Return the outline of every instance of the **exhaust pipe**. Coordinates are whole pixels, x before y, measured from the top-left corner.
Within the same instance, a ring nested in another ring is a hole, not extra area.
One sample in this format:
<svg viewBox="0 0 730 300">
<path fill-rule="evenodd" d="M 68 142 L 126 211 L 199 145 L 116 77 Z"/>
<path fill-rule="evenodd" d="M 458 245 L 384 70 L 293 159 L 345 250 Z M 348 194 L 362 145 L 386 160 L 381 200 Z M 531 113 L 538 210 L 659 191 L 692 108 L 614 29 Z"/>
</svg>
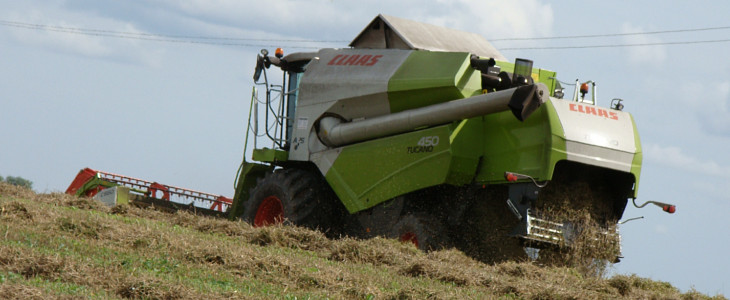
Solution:
<svg viewBox="0 0 730 300">
<path fill-rule="evenodd" d="M 362 121 L 345 123 L 339 118 L 328 116 L 319 120 L 318 135 L 321 141 L 329 147 L 336 147 L 349 144 L 411 131 L 424 126 L 432 126 L 494 113 L 510 110 L 518 120 L 523 121 L 550 97 L 546 84 L 538 83 L 475 96 L 464 99 L 455 100 L 368 119 Z"/>
</svg>

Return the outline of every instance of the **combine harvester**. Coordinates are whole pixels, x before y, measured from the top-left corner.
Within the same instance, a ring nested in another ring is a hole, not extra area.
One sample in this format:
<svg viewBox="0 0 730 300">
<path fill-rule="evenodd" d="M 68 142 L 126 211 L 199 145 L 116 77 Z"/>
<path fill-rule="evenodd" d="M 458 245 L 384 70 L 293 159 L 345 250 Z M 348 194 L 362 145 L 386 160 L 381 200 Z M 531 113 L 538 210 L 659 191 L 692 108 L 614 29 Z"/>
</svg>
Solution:
<svg viewBox="0 0 730 300">
<path fill-rule="evenodd" d="M 423 250 L 455 246 L 473 254 L 490 253 L 495 261 L 525 254 L 524 246 L 542 249 L 565 249 L 579 240 L 586 224 L 596 224 L 620 258 L 618 227 L 628 201 L 637 199 L 642 153 L 637 127 L 620 98 L 612 100 L 609 107 L 598 107 L 595 81 L 577 81 L 572 98 L 566 100 L 555 71 L 533 67 L 533 61 L 518 58 L 511 63 L 482 36 L 379 14 L 346 48 L 285 54 L 278 48 L 272 57 L 266 49 L 260 52 L 253 80 L 266 90 L 262 98 L 254 87 L 249 131 L 268 140 L 266 148 L 255 138 L 245 143 L 254 147 L 248 162 L 246 149 L 236 183 L 236 189 L 230 214 L 259 226 L 283 221 L 332 233 L 366 237 L 378 235 L 410 241 Z M 267 71 L 272 65 L 281 70 L 281 81 L 273 82 Z M 650 201 L 672 214 L 674 205 Z"/>
<path fill-rule="evenodd" d="M 282 222 L 321 230 L 329 235 L 384 236 L 408 241 L 425 250 L 456 246 L 475 256 L 491 256 L 494 261 L 525 255 L 524 247 L 559 250 L 572 247 L 580 238 L 587 223 L 597 224 L 612 247 L 620 244 L 617 226 L 630 199 L 636 205 L 642 154 L 637 126 L 620 99 L 613 99 L 609 107 L 597 107 L 596 85 L 593 81 L 577 82 L 572 98 L 566 100 L 555 71 L 533 67 L 533 61 L 521 58 L 511 62 L 479 35 L 379 14 L 346 48 L 286 54 L 278 48 L 272 57 L 266 49 L 258 56 L 253 80 L 266 91 L 262 98 L 254 86 L 244 149 L 244 158 L 235 180 L 235 194 L 232 202 L 207 198 L 229 216 L 261 226 Z M 136 188 L 148 198 L 154 197 L 157 186 L 148 182 L 135 187 L 132 182 L 103 178 L 98 171 L 95 180 Z M 94 190 L 94 184 L 88 183 L 69 191 L 80 195 Z M 281 81 L 273 82 L 267 71 L 272 65 L 281 70 Z M 673 214 L 674 205 L 648 201 Z M 587 222 L 577 222 L 576 214 Z"/>
</svg>

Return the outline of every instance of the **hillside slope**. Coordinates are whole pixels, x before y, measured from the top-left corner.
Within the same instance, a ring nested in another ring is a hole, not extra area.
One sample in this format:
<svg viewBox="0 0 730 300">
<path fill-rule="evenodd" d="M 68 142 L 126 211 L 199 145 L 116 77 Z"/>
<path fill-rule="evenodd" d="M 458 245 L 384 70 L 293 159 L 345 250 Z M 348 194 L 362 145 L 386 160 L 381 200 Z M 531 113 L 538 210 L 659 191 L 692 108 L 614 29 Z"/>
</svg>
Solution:
<svg viewBox="0 0 730 300">
<path fill-rule="evenodd" d="M 512 262 L 488 265 L 476 261 L 455 250 L 422 253 L 410 245 L 379 238 L 363 241 L 347 238 L 331 241 L 318 232 L 290 227 L 253 228 L 245 223 L 197 216 L 182 212 L 172 214 L 126 206 L 108 208 L 93 200 L 60 194 L 36 194 L 29 190 L 0 183 L 0 233 L 3 237 L 0 247 L 0 298 L 48 299 L 59 298 L 240 299 L 481 299 L 485 298 L 566 299 L 711 299 L 695 291 L 684 293 L 667 283 L 631 276 L 617 276 L 607 279 L 583 276 L 574 269 L 538 267 L 534 264 Z"/>
</svg>

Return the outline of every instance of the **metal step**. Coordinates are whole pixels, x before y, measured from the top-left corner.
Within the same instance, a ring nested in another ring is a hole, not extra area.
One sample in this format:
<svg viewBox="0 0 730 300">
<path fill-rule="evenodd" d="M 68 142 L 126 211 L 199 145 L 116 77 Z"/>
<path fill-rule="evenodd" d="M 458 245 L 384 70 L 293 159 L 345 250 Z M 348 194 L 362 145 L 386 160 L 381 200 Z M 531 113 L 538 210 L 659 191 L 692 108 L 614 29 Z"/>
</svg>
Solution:
<svg viewBox="0 0 730 300">
<path fill-rule="evenodd" d="M 528 212 L 526 220 L 527 224 L 526 229 L 526 235 L 523 237 L 531 240 L 553 244 L 559 246 L 565 245 L 565 238 L 564 234 L 565 230 L 565 226 L 563 223 L 559 223 L 539 218 L 532 215 Z"/>
<path fill-rule="evenodd" d="M 558 222 L 549 220 L 543 217 L 538 217 L 529 210 L 525 219 L 525 229 L 521 234 L 517 234 L 516 236 L 532 244 L 542 245 L 544 247 L 570 247 L 581 230 L 579 227 L 568 222 Z M 602 234 L 608 236 L 608 239 L 617 242 L 620 250 L 620 233 L 617 226 L 601 231 Z"/>
</svg>

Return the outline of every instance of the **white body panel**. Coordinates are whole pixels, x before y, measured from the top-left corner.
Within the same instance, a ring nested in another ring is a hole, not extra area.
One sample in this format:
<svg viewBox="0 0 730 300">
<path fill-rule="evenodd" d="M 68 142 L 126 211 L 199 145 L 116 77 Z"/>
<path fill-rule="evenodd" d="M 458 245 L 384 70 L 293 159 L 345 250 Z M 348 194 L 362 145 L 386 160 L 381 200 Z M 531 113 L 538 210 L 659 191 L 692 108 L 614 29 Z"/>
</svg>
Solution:
<svg viewBox="0 0 730 300">
<path fill-rule="evenodd" d="M 604 167 L 621 171 L 629 172 L 635 154 L 639 149 L 636 140 L 633 120 L 630 114 L 621 111 L 604 108 L 589 104 L 557 99 L 551 99 L 558 114 L 565 134 L 567 155 L 568 160 Z"/>
<path fill-rule="evenodd" d="M 371 117 L 390 113 L 390 106 L 387 93 L 389 80 L 413 51 L 409 50 L 379 49 L 355 49 L 347 51 L 332 49 L 322 49 L 309 64 L 301 80 L 297 109 L 295 116 L 295 125 L 289 159 L 296 160 L 308 161 L 310 152 L 320 151 L 326 149 L 316 138 L 312 139 L 312 128 L 317 120 L 326 112 L 336 114 L 348 120 Z"/>
</svg>

